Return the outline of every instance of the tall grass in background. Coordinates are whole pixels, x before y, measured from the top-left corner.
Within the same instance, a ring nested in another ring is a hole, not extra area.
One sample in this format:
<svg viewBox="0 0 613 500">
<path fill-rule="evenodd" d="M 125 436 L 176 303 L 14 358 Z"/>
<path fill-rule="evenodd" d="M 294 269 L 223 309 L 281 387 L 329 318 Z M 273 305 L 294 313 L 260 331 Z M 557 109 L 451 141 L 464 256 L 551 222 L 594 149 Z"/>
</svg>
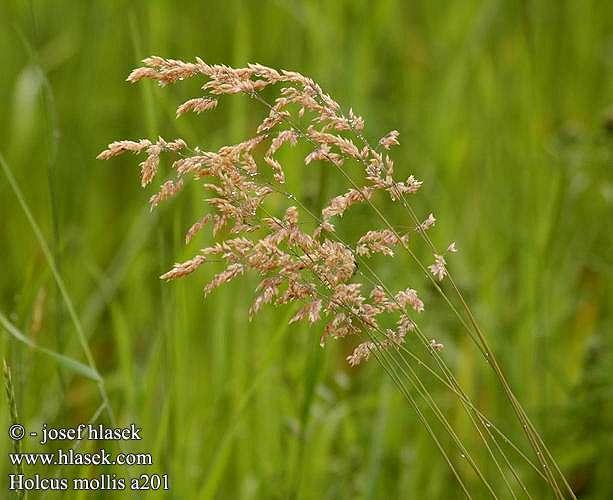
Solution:
<svg viewBox="0 0 613 500">
<path fill-rule="evenodd" d="M 185 96 L 150 87 L 131 88 L 118 85 L 138 60 L 153 52 L 188 59 L 202 53 L 208 60 L 242 65 L 254 59 L 272 66 L 298 68 L 317 79 L 342 102 L 351 103 L 377 131 L 394 127 L 404 132 L 396 163 L 421 176 L 429 187 L 416 208 L 440 207 L 440 235 L 454 235 L 463 251 L 454 259 L 459 281 L 509 374 L 510 382 L 582 498 L 610 498 L 610 405 L 611 239 L 606 222 L 611 214 L 611 7 L 601 2 L 536 3 L 450 2 L 443 7 L 430 2 L 222 3 L 176 7 L 173 2 L 60 3 L 3 2 L 0 11 L 3 75 L 0 96 L 4 111 L 0 148 L 46 241 L 69 293 L 119 422 L 138 421 L 156 461 L 155 469 L 171 474 L 175 498 L 336 498 L 346 496 L 403 498 L 407 490 L 426 498 L 449 498 L 456 490 L 452 476 L 394 388 L 373 364 L 352 372 L 344 364 L 350 344 L 321 351 L 318 336 L 301 327 L 286 328 L 292 310 L 269 311 L 249 324 L 245 312 L 252 297 L 239 286 L 220 291 L 203 304 L 198 279 L 165 287 L 156 279 L 174 259 L 190 256 L 181 243 L 183 229 L 199 214 L 199 191 L 154 215 L 147 213 L 130 158 L 123 169 L 99 164 L 92 157 L 109 141 L 138 131 L 199 142 L 205 137 L 211 149 L 228 140 L 238 140 L 263 116 L 240 100 L 220 107 L 214 118 L 173 121 L 175 103 Z M 0 186 L 3 271 L 0 281 L 0 310 L 10 323 L 38 345 L 85 363 L 78 337 L 51 269 L 7 181 Z M 97 385 L 54 360 L 3 336 L 3 352 L 12 368 L 17 407 L 25 425 L 66 424 L 89 420 L 101 405 Z M 499 391 L 444 308 L 431 313 L 424 328 L 441 338 L 467 394 L 517 438 Z M 334 176 L 305 177 L 297 170 L 287 183 L 303 197 L 322 198 L 341 189 Z M 456 429 L 471 426 L 463 410 L 433 384 L 430 388 Z M 396 288 L 406 277 L 384 268 L 381 277 Z M 2 439 L 2 455 L 13 445 Z M 389 217 L 401 217 L 392 204 Z"/>
</svg>

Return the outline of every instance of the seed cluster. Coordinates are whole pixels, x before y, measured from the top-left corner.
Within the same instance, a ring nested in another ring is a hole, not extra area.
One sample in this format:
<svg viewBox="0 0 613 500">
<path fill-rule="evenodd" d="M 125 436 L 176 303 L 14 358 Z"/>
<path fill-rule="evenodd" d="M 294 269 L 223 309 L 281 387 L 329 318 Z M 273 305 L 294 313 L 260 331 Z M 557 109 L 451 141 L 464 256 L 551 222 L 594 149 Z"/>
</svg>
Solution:
<svg viewBox="0 0 613 500">
<path fill-rule="evenodd" d="M 397 131 L 388 132 L 373 148 L 363 136 L 364 120 L 351 110 L 345 115 L 338 104 L 311 79 L 293 71 L 277 70 L 256 64 L 241 68 L 207 64 L 199 58 L 193 63 L 151 56 L 127 78 L 130 83 L 149 78 L 163 85 L 198 76 L 205 78 L 204 95 L 187 101 L 177 108 L 177 117 L 188 112 L 199 113 L 216 108 L 220 95 L 245 94 L 264 104 L 268 112 L 252 138 L 211 152 L 189 147 L 184 140 L 166 141 L 160 137 L 155 143 L 149 140 L 112 142 L 97 158 L 108 159 L 126 152 L 146 155 L 141 164 L 141 182 L 144 187 L 158 174 L 161 153 L 175 155 L 171 166 L 176 179 L 164 181 L 158 193 L 149 198 L 152 209 L 178 194 L 188 178 L 203 182 L 210 210 L 187 231 L 186 244 L 207 225 L 211 225 L 213 235 L 225 237 L 187 261 L 177 264 L 160 278 L 170 280 L 188 276 L 209 260 L 223 260 L 227 266 L 204 287 L 204 295 L 251 270 L 261 278 L 248 314 L 253 317 L 265 304 L 300 303 L 299 309 L 290 321 L 325 322 L 321 341 L 377 331 L 384 336 L 360 343 L 346 359 L 354 366 L 367 359 L 375 349 L 397 348 L 415 327 L 413 316 L 424 311 L 424 304 L 414 289 L 410 288 L 393 293 L 380 284 L 360 281 L 355 263 L 376 253 L 392 257 L 396 246 L 408 248 L 409 234 L 401 234 L 393 228 L 369 229 L 351 246 L 336 235 L 336 227 L 345 212 L 357 204 L 370 204 L 374 194 L 380 192 L 396 201 L 418 191 L 422 183 L 412 175 L 401 182 L 394 177 L 394 163 L 387 151 L 399 144 Z M 309 209 L 290 206 L 279 217 L 268 213 L 265 202 L 272 194 L 284 193 L 285 168 L 276 156 L 281 148 L 294 146 L 300 141 L 311 147 L 303 163 L 323 162 L 343 172 L 348 162 L 357 162 L 363 170 L 363 185 L 353 184 L 348 191 L 332 198 L 318 214 L 309 213 L 315 227 L 309 232 L 301 219 Z M 430 270 L 439 281 L 447 274 L 443 255 L 436 255 Z M 261 97 L 261 90 L 273 85 L 281 86 L 277 98 L 270 103 Z M 431 213 L 414 231 L 425 232 L 435 224 L 436 220 Z M 394 328 L 381 327 L 383 315 Z M 443 345 L 437 343 L 431 348 L 439 350 Z M 447 251 L 456 251 L 453 243 Z"/>
</svg>

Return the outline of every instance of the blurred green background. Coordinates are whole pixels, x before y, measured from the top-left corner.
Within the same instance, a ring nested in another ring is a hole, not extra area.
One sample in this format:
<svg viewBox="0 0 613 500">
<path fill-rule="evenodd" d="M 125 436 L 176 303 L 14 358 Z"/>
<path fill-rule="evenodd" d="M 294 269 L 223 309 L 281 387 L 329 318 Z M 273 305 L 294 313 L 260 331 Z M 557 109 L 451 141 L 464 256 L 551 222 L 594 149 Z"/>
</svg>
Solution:
<svg viewBox="0 0 613 500">
<path fill-rule="evenodd" d="M 174 107 L 197 92 L 195 81 L 163 89 L 147 83 L 132 86 L 124 82 L 130 70 L 148 55 L 239 65 L 253 62 L 300 71 L 321 83 L 346 109 L 350 106 L 367 120 L 367 135 L 374 140 L 394 128 L 401 132 L 401 145 L 394 154 L 399 175 L 414 174 L 426 182 L 414 202 L 419 214 L 433 211 L 440 221 L 432 235 L 441 246 L 455 239 L 460 249 L 450 263 L 520 397 L 581 499 L 613 499 L 613 433 L 611 332 L 613 325 L 613 3 L 605 1 L 244 1 L 5 1 L 0 2 L 0 149 L 44 237 L 74 305 L 120 424 L 135 422 L 143 428 L 144 441 L 125 445 L 128 450 L 150 450 L 156 463 L 151 468 L 26 468 L 26 474 L 95 476 L 105 471 L 123 476 L 146 472 L 169 473 L 172 491 L 159 497 L 186 499 L 460 498 L 458 487 L 441 457 L 399 392 L 375 362 L 351 370 L 343 360 L 356 342 L 334 342 L 319 348 L 320 327 L 285 326 L 294 309 L 269 309 L 249 324 L 247 314 L 255 279 L 246 278 L 203 299 L 201 289 L 214 270 L 209 267 L 178 283 L 162 284 L 157 276 L 211 241 L 207 231 L 185 249 L 182 235 L 203 210 L 202 192 L 195 184 L 178 199 L 150 214 L 146 202 L 153 191 L 139 189 L 137 159 L 129 155 L 105 164 L 94 158 L 111 140 L 180 136 L 207 150 L 251 135 L 266 112 L 245 98 L 224 98 L 215 113 L 175 120 Z M 0 314 L 36 344 L 86 363 L 75 326 L 38 241 L 4 173 L 0 175 Z M 18 413 L 26 428 L 76 425 L 93 417 L 101 402 L 97 384 L 58 361 L 18 341 L 4 329 L 0 346 L 12 370 Z M 426 299 L 423 330 L 446 344 L 444 355 L 471 397 L 518 442 L 523 442 L 500 390 L 463 332 L 405 257 L 381 262 L 381 276 L 394 287 L 416 284 Z M 300 152 L 285 157 L 292 170 L 288 185 L 314 204 L 346 189 L 341 180 L 317 167 L 303 168 Z M 427 382 L 449 419 L 486 465 L 488 460 L 456 399 L 438 385 Z M 537 499 L 550 496 L 519 464 Z M 46 498 L 90 498 L 94 492 L 39 495 Z M 14 445 L 3 433 L 0 456 L 4 458 Z M 403 214 L 391 205 L 383 208 L 401 225 Z M 26 438 L 23 449 L 40 452 L 44 448 Z M 7 404 L 0 405 L 2 428 L 8 427 Z M 1 459 L 4 495 L 9 462 Z M 106 492 L 99 496 L 123 498 L 133 494 Z M 497 477 L 492 466 L 483 466 L 488 477 Z M 492 479 L 505 499 L 501 480 Z M 349 237 L 361 228 L 349 225 Z"/>
</svg>

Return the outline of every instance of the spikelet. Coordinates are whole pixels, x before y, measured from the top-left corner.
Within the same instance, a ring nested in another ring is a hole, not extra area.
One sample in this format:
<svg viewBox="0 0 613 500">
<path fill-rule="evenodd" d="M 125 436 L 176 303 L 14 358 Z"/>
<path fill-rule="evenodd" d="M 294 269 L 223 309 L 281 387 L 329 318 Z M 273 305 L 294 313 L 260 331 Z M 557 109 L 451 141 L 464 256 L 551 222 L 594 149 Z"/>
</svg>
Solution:
<svg viewBox="0 0 613 500">
<path fill-rule="evenodd" d="M 399 132 L 395 130 L 392 130 L 385 136 L 380 139 L 379 144 L 388 151 L 393 145 L 399 145 L 398 139 L 399 135 Z"/>
<path fill-rule="evenodd" d="M 189 260 L 182 263 L 175 263 L 171 270 L 161 275 L 159 278 L 168 281 L 173 280 L 178 278 L 186 276 L 192 273 L 206 261 L 206 257 L 203 255 L 198 255 L 193 258 Z"/>
<path fill-rule="evenodd" d="M 428 267 L 430 271 L 439 281 L 443 280 L 446 275 L 447 277 L 446 260 L 442 255 L 434 254 L 434 258 L 435 260 L 433 264 Z"/>
<path fill-rule="evenodd" d="M 187 101 L 177 108 L 176 114 L 177 118 L 183 114 L 189 112 L 194 112 L 197 114 L 203 113 L 202 112 L 214 109 L 218 103 L 217 99 L 203 98 L 195 98 Z"/>
<path fill-rule="evenodd" d="M 183 187 L 183 180 L 179 179 L 178 181 L 174 181 L 170 180 L 165 182 L 160 188 L 158 193 L 150 197 L 149 201 L 151 209 L 155 208 L 161 203 L 175 196 Z"/>
</svg>

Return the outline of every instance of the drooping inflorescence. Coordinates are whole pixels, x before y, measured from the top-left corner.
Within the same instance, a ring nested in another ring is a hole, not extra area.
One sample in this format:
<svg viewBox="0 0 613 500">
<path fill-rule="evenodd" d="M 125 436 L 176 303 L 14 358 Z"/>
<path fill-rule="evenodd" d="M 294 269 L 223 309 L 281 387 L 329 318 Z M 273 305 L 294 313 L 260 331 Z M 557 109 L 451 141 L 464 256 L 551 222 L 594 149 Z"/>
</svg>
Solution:
<svg viewBox="0 0 613 500">
<path fill-rule="evenodd" d="M 380 139 L 373 148 L 363 136 L 364 120 L 351 110 L 345 115 L 338 104 L 312 80 L 298 73 L 251 64 L 244 68 L 210 65 L 199 59 L 191 63 L 151 56 L 127 78 L 131 82 L 147 79 L 166 85 L 192 77 L 203 77 L 205 95 L 188 100 L 177 108 L 177 116 L 190 112 L 198 113 L 214 109 L 221 95 L 246 94 L 264 105 L 269 112 L 256 129 L 254 137 L 210 152 L 190 147 L 182 140 L 167 141 L 163 139 L 113 142 L 99 155 L 98 159 L 108 159 L 126 152 L 146 155 L 141 164 L 141 184 L 146 187 L 158 173 L 162 153 L 174 155 L 172 166 L 175 178 L 162 183 L 159 192 L 149 199 L 152 208 L 178 194 L 188 178 L 203 182 L 210 209 L 187 230 L 186 243 L 209 224 L 214 235 L 227 234 L 226 238 L 205 249 L 186 262 L 178 263 L 160 278 L 171 280 L 191 274 L 208 260 L 223 260 L 227 266 L 204 287 L 205 294 L 249 271 L 257 273 L 260 280 L 249 314 L 254 315 L 266 304 L 300 303 L 300 308 L 290 321 L 325 322 L 321 343 L 328 339 L 378 332 L 379 336 L 358 345 L 346 359 L 353 366 L 369 358 L 373 350 L 397 347 L 404 342 L 406 334 L 415 328 L 414 316 L 424 311 L 424 303 L 413 288 L 392 292 L 380 283 L 360 279 L 356 266 L 356 261 L 378 254 L 393 256 L 395 246 L 408 247 L 409 233 L 401 234 L 391 226 L 367 229 L 354 244 L 345 243 L 336 234 L 336 227 L 344 213 L 356 204 L 371 204 L 373 195 L 380 191 L 396 202 L 418 191 L 422 183 L 412 175 L 401 182 L 394 177 L 394 162 L 387 152 L 399 143 L 399 133 L 393 130 Z M 275 216 L 266 210 L 265 201 L 269 196 L 284 192 L 285 168 L 275 155 L 283 148 L 295 146 L 300 140 L 311 148 L 304 160 L 305 166 L 317 161 L 329 164 L 342 172 L 349 161 L 362 166 L 363 180 L 361 186 L 347 177 L 351 185 L 347 191 L 332 198 L 317 215 L 309 212 L 304 207 L 288 206 L 283 215 Z M 444 256 L 437 254 L 429 270 L 438 279 L 444 279 L 446 272 Z M 280 86 L 278 97 L 269 104 L 259 92 L 272 85 Z M 426 232 L 436 220 L 431 213 L 414 231 Z M 298 218 L 312 217 L 314 228 L 309 232 Z M 382 327 L 383 317 L 395 327 Z M 436 350 L 442 348 L 442 343 L 430 346 Z"/>
</svg>

